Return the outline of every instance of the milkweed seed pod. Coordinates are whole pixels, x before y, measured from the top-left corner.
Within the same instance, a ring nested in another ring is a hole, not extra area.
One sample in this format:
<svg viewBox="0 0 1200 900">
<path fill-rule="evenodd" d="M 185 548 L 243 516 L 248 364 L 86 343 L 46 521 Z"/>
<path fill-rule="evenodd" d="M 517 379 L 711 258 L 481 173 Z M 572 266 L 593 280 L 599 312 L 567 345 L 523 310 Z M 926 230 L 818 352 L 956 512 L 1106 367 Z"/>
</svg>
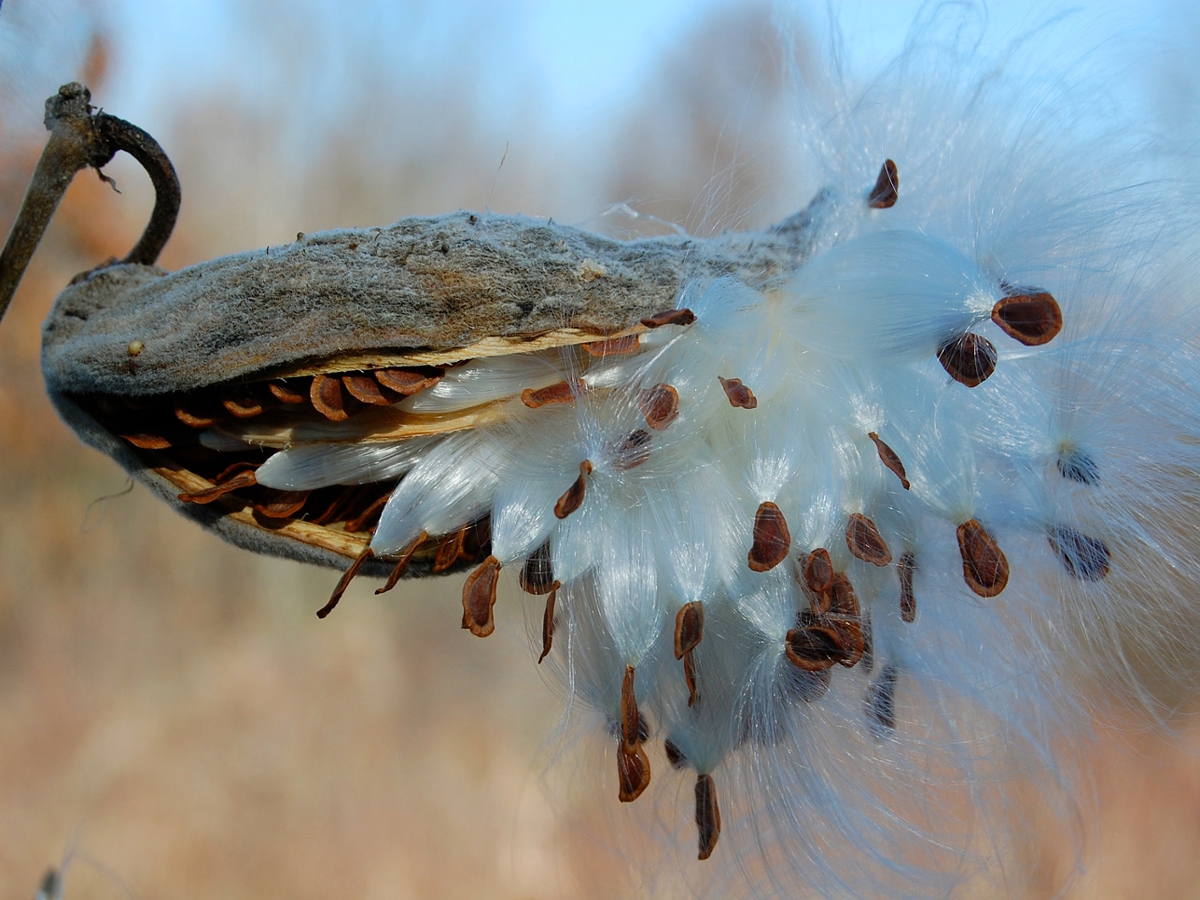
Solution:
<svg viewBox="0 0 1200 900">
<path fill-rule="evenodd" d="M 744 878 L 763 891 L 927 896 L 1011 850 L 1030 821 L 1004 789 L 1013 778 L 1033 779 L 1052 818 L 1069 813 L 1072 774 L 1059 755 L 1107 705 L 1145 709 L 1149 722 L 1186 701 L 1195 679 L 1197 552 L 1191 499 L 1200 496 L 1194 265 L 1185 252 L 1196 231 L 1185 204 L 1126 139 L 1027 100 L 1034 82 L 948 78 L 947 61 L 914 48 L 861 98 L 848 88 L 802 128 L 823 163 L 827 186 L 800 212 L 764 232 L 619 242 L 544 220 L 463 212 L 360 231 L 332 231 L 168 274 L 149 265 L 113 265 L 78 281 L 61 294 L 45 327 L 43 365 L 50 394 L 66 421 L 186 514 L 244 547 L 345 569 L 324 616 L 357 573 L 399 578 L 464 570 L 462 627 L 481 637 L 518 622 L 519 612 L 497 601 L 497 584 L 511 578 L 545 607 L 537 652 L 593 714 L 608 745 L 610 794 L 627 803 L 682 777 L 689 845 L 725 891 Z"/>
</svg>

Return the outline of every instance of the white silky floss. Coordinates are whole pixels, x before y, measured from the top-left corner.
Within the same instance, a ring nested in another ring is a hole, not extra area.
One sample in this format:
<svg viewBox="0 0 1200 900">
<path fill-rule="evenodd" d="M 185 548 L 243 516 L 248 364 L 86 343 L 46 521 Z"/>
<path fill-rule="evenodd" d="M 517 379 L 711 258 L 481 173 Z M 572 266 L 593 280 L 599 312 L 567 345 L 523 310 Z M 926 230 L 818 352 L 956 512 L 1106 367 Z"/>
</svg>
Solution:
<svg viewBox="0 0 1200 900">
<path fill-rule="evenodd" d="M 621 800 L 633 800 L 670 768 L 692 771 L 696 806 L 679 817 L 698 826 L 702 872 L 684 876 L 699 893 L 933 896 L 967 877 L 1003 871 L 1027 821 L 1005 794 L 1010 779 L 1034 779 L 1052 817 L 1069 813 L 1074 785 L 1055 754 L 1091 729 L 1086 708 L 1135 707 L 1158 720 L 1157 699 L 1194 689 L 1198 631 L 1195 514 L 1185 503 L 1200 492 L 1195 227 L 1188 203 L 1128 136 L 1098 139 L 1067 88 L 1044 108 L 1025 103 L 1040 83 L 990 71 L 971 81 L 953 73 L 954 53 L 913 48 L 864 92 L 840 83 L 812 95 L 841 97 L 800 123 L 803 136 L 825 168 L 816 253 L 794 277 L 754 289 L 730 280 L 691 284 L 677 302 L 696 318 L 647 331 L 636 352 L 590 359 L 572 349 L 473 361 L 400 406 L 427 415 L 507 401 L 511 413 L 465 433 L 393 444 L 296 443 L 259 469 L 260 484 L 293 489 L 405 476 L 386 505 L 371 545 L 377 556 L 397 557 L 418 542 L 490 515 L 492 555 L 468 582 L 463 602 L 494 601 L 496 575 L 509 569 L 550 598 L 543 649 L 609 735 Z M 526 410 L 514 397 L 566 380 L 572 401 Z"/>
</svg>

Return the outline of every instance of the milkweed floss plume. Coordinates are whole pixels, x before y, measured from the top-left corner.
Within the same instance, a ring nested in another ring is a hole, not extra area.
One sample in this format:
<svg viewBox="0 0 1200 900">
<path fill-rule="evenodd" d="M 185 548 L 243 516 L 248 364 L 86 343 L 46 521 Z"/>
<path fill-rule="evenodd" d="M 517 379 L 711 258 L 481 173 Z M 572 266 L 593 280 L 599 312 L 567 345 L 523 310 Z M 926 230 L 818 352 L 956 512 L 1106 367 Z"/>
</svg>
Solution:
<svg viewBox="0 0 1200 900">
<path fill-rule="evenodd" d="M 196 510 L 247 496 L 245 515 L 298 521 L 294 532 L 340 522 L 320 547 L 356 560 L 324 614 L 356 570 L 401 575 L 467 566 L 462 626 L 482 638 L 520 618 L 498 587 L 509 579 L 538 599 L 536 654 L 568 687 L 570 721 L 588 721 L 603 738 L 603 792 L 645 813 L 668 838 L 648 845 L 630 829 L 629 851 L 651 870 L 676 870 L 691 892 L 714 895 L 948 897 L 961 885 L 988 883 L 997 893 L 1024 893 L 1020 858 L 1041 830 L 1087 836 L 1076 802 L 1089 784 L 1077 758 L 1112 711 L 1167 730 L 1194 696 L 1200 608 L 1196 500 L 1200 495 L 1195 205 L 1141 132 L 1121 123 L 1091 86 L 1018 64 L 1039 35 L 982 64 L 954 13 L 936 12 L 883 74 L 862 82 L 843 71 L 799 83 L 797 142 L 820 189 L 807 207 L 762 238 L 678 239 L 679 288 L 599 336 L 570 332 L 588 306 L 557 311 L 562 329 L 502 350 L 480 350 L 478 330 L 428 355 L 268 372 L 258 395 L 212 395 L 186 384 L 164 416 L 198 438 L 207 474 L 178 497 Z M 142 452 L 177 446 L 121 423 L 110 403 L 76 401 Z M 714 248 L 745 261 L 768 241 L 790 242 L 797 265 L 727 266 Z M 600 287 L 618 276 L 598 250 L 573 269 L 578 283 Z M 470 217 L 462 227 L 500 229 L 500 219 Z M 135 363 L 153 373 L 151 338 Z M 646 872 L 645 891 L 661 890 L 658 871 Z M 48 349 L 47 376 L 66 365 Z"/>
</svg>

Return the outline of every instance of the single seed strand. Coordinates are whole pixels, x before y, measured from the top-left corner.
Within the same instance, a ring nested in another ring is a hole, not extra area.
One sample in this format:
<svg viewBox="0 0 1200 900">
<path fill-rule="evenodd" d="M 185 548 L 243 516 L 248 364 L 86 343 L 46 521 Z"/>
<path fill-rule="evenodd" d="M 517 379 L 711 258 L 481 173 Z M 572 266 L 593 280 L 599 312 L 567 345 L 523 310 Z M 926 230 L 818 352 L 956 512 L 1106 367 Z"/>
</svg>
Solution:
<svg viewBox="0 0 1200 900">
<path fill-rule="evenodd" d="M 554 589 L 559 583 L 554 579 L 550 545 L 547 541 L 540 546 L 527 558 L 519 576 L 519 582 L 522 589 L 529 594 L 538 595 L 543 595 Z"/>
<path fill-rule="evenodd" d="M 830 556 L 826 548 L 817 548 L 808 555 L 804 564 L 802 584 L 805 588 L 812 610 L 815 614 L 822 614 L 828 610 L 832 601 L 831 589 L 833 585 L 834 572 Z"/>
<path fill-rule="evenodd" d="M 178 499 L 182 502 L 187 503 L 208 504 L 222 496 L 233 491 L 253 486 L 257 483 L 255 475 L 253 470 L 243 470 L 227 480 L 210 488 L 198 491 L 178 494 Z"/>
<path fill-rule="evenodd" d="M 994 597 L 1003 591 L 1009 579 L 1009 568 L 1006 558 L 997 543 L 977 520 L 971 519 L 958 526 L 957 537 L 963 564 L 964 580 L 977 595 L 987 598 Z"/>
<path fill-rule="evenodd" d="M 675 387 L 661 383 L 649 389 L 639 391 L 636 400 L 639 409 L 644 416 L 649 427 L 655 430 L 664 430 L 677 418 L 679 405 L 679 396 Z"/>
<path fill-rule="evenodd" d="M 316 614 L 319 619 L 324 619 L 337 605 L 353 579 L 366 561 L 374 555 L 372 549 L 368 544 L 343 575 L 335 587 L 328 601 Z"/>
<path fill-rule="evenodd" d="M 345 408 L 345 399 L 343 395 L 341 381 L 337 378 L 321 374 L 314 377 L 310 390 L 310 398 L 313 405 L 321 414 L 332 421 L 345 421 L 348 417 L 348 413 Z"/>
<path fill-rule="evenodd" d="M 663 311 L 641 319 L 641 324 L 646 327 L 652 329 L 667 325 L 687 326 L 693 323 L 696 317 L 692 310 L 684 308 Z"/>
<path fill-rule="evenodd" d="M 1061 309 L 1053 296 L 1045 291 L 1029 294 L 1010 295 L 1001 299 L 994 305 L 991 315 L 992 320 L 1008 335 L 1026 346 L 1038 346 L 1048 343 L 1060 332 L 1063 322 Z"/>
<path fill-rule="evenodd" d="M 640 349 L 640 337 L 636 334 L 612 338 L 599 341 L 582 344 L 586 352 L 592 356 L 601 358 L 607 356 L 632 354 Z"/>
<path fill-rule="evenodd" d="M 887 159 L 881 168 L 875 184 L 868 198 L 868 206 L 873 209 L 885 209 L 894 206 L 898 198 L 899 177 L 896 165 L 891 159 Z"/>
<path fill-rule="evenodd" d="M 585 459 L 580 464 L 580 473 L 576 480 L 557 501 L 554 510 L 556 517 L 562 519 L 574 512 L 582 505 L 585 495 L 587 477 L 594 470 L 590 461 Z"/>
<path fill-rule="evenodd" d="M 736 408 L 753 409 L 757 408 L 757 399 L 751 389 L 743 384 L 739 378 L 727 379 L 718 375 L 718 379 L 731 405 Z"/>
<path fill-rule="evenodd" d="M 542 628 L 542 651 L 537 661 L 539 665 L 547 657 L 551 650 L 555 623 L 555 611 L 557 590 L 561 583 L 556 581 L 549 592 L 544 609 Z"/>
<path fill-rule="evenodd" d="M 993 345 L 984 337 L 970 332 L 944 343 L 937 352 L 937 358 L 949 375 L 955 380 L 969 388 L 976 387 L 992 375 L 995 369 L 997 354 Z"/>
<path fill-rule="evenodd" d="M 548 404 L 567 403 L 574 402 L 576 395 L 585 391 L 585 386 L 581 379 L 563 380 L 550 386 L 535 390 L 531 389 L 522 390 L 521 401 L 527 408 L 536 409 Z"/>
<path fill-rule="evenodd" d="M 380 595 L 393 589 L 402 577 L 417 550 L 427 539 L 427 534 L 423 531 L 406 549 L 390 574 L 384 585 L 375 591 L 375 595 Z"/>
<path fill-rule="evenodd" d="M 348 374 L 341 376 L 342 383 L 347 392 L 356 399 L 366 404 L 378 406 L 389 406 L 399 398 L 389 397 L 380 383 L 375 378 L 368 374 Z"/>
<path fill-rule="evenodd" d="M 344 528 L 348 532 L 366 532 L 368 528 L 374 525 L 374 521 L 381 513 L 391 495 L 391 491 L 372 501 L 358 516 L 346 521 Z"/>
<path fill-rule="evenodd" d="M 464 610 L 462 627 L 478 637 L 488 637 L 495 629 L 493 609 L 496 600 L 497 585 L 501 566 L 499 560 L 493 556 L 489 556 L 479 567 L 468 576 L 463 588 L 463 606 Z"/>
<path fill-rule="evenodd" d="M 292 517 L 302 509 L 312 491 L 291 491 L 275 489 L 264 489 L 262 497 L 251 504 L 252 508 L 261 515 L 269 519 L 279 520 Z"/>
<path fill-rule="evenodd" d="M 437 575 L 451 568 L 459 559 L 468 525 L 464 525 L 456 531 L 443 537 L 438 545 L 431 571 Z"/>
<path fill-rule="evenodd" d="M 1052 527 L 1048 535 L 1050 545 L 1069 574 L 1080 581 L 1099 581 L 1104 579 L 1110 571 L 1111 554 L 1106 544 L 1102 541 L 1084 534 L 1066 526 Z"/>
<path fill-rule="evenodd" d="M 848 547 L 853 555 L 859 559 L 881 567 L 890 564 L 892 556 L 888 547 L 873 521 L 860 513 L 852 513 L 845 534 Z"/>
<path fill-rule="evenodd" d="M 441 380 L 442 375 L 439 370 L 428 370 L 423 371 L 404 369 L 377 369 L 372 373 L 381 386 L 404 396 L 409 396 L 433 386 Z M 434 371 L 438 374 L 430 374 Z"/>
<path fill-rule="evenodd" d="M 682 659 L 684 654 L 694 649 L 700 642 L 703 636 L 704 612 L 703 603 L 699 601 L 693 601 L 684 605 L 677 613 L 674 636 L 674 650 L 676 659 Z"/>
<path fill-rule="evenodd" d="M 292 405 L 303 403 L 305 399 L 304 395 L 294 390 L 284 382 L 271 382 L 267 384 L 269 392 L 281 403 Z"/>
<path fill-rule="evenodd" d="M 910 490 L 910 483 L 907 477 L 904 465 L 892 448 L 880 439 L 876 432 L 870 432 L 868 436 L 876 446 L 877 452 L 882 464 L 897 476 L 905 490 Z"/>
<path fill-rule="evenodd" d="M 760 504 L 756 514 L 753 529 L 753 543 L 748 555 L 748 564 L 750 569 L 757 572 L 765 572 L 775 567 L 787 557 L 791 542 L 790 532 L 781 510 L 775 503 L 767 501 Z"/>
<path fill-rule="evenodd" d="M 705 860 L 710 857 L 716 846 L 721 830 L 721 819 L 712 774 L 702 774 L 697 777 L 695 791 L 696 811 L 695 815 L 699 840 L 699 860 Z"/>
</svg>

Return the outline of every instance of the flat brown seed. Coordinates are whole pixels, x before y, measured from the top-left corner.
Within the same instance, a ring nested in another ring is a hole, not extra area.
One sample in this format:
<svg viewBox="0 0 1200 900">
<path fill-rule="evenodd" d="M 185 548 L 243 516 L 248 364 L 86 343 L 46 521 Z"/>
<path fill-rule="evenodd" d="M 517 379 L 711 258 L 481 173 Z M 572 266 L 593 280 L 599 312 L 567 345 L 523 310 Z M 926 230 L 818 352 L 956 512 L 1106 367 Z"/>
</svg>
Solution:
<svg viewBox="0 0 1200 900">
<path fill-rule="evenodd" d="M 405 550 L 383 586 L 375 590 L 375 595 L 380 595 L 393 589 L 402 577 L 417 550 L 427 540 L 427 534 L 423 531 Z"/>
<path fill-rule="evenodd" d="M 366 404 L 378 406 L 387 406 L 399 399 L 395 396 L 389 397 L 385 390 L 373 376 L 365 374 L 349 374 L 341 376 L 341 380 L 344 387 L 354 398 Z"/>
<path fill-rule="evenodd" d="M 721 829 L 721 819 L 712 774 L 698 775 L 695 789 L 696 811 L 695 815 L 699 839 L 699 860 L 705 860 L 710 857 L 717 843 Z"/>
<path fill-rule="evenodd" d="M 555 620 L 555 611 L 557 590 L 559 586 L 559 582 L 555 582 L 548 595 L 544 609 L 542 631 L 542 651 L 537 661 L 539 665 L 551 651 Z"/>
<path fill-rule="evenodd" d="M 810 625 L 805 627 L 789 630 L 785 639 L 785 652 L 788 659 L 796 666 L 805 671 L 821 671 L 830 668 L 849 657 L 835 629 L 816 625 Z"/>
<path fill-rule="evenodd" d="M 674 650 L 676 659 L 681 659 L 699 644 L 703 635 L 704 612 L 702 602 L 695 601 L 685 604 L 677 613 L 674 636 Z"/>
<path fill-rule="evenodd" d="M 1055 298 L 1050 293 L 1040 292 L 1002 297 L 993 307 L 991 318 L 1006 334 L 1027 346 L 1038 346 L 1048 343 L 1060 332 L 1063 324 L 1062 312 Z"/>
<path fill-rule="evenodd" d="M 1068 572 L 1077 579 L 1084 581 L 1101 581 L 1109 574 L 1111 555 L 1109 549 L 1103 541 L 1086 535 L 1066 526 L 1056 526 L 1050 530 L 1048 537 L 1051 546 Z"/>
<path fill-rule="evenodd" d="M 139 449 L 154 450 L 169 449 L 172 445 L 170 440 L 162 436 L 142 433 L 135 434 L 124 434 L 120 436 L 129 443 Z"/>
<path fill-rule="evenodd" d="M 1009 577 L 1009 567 L 1005 556 L 996 542 L 977 520 L 973 519 L 958 525 L 957 537 L 963 564 L 964 578 L 970 588 L 979 596 L 989 598 L 1000 594 L 1007 585 Z"/>
<path fill-rule="evenodd" d="M 636 467 L 647 461 L 651 453 L 651 434 L 643 429 L 636 429 L 617 442 L 614 448 L 614 455 L 613 466 L 619 469 L 628 470 Z"/>
<path fill-rule="evenodd" d="M 910 490 L 910 483 L 906 476 L 906 471 L 900 459 L 890 446 L 881 440 L 874 431 L 867 435 L 875 444 L 880 459 L 884 466 L 897 476 L 905 490 Z"/>
<path fill-rule="evenodd" d="M 519 578 L 520 587 L 526 592 L 535 595 L 544 595 L 553 590 L 558 583 L 554 578 L 550 545 L 547 541 L 540 546 L 527 559 L 521 571 Z"/>
<path fill-rule="evenodd" d="M 176 399 L 174 403 L 174 412 L 177 419 L 190 427 L 199 429 L 213 426 L 216 417 L 205 413 L 201 413 L 194 409 L 190 410 L 184 407 L 184 401 Z"/>
<path fill-rule="evenodd" d="M 626 355 L 638 351 L 640 347 L 640 340 L 637 334 L 586 343 L 581 346 L 593 357 L 603 357 L 615 355 Z"/>
<path fill-rule="evenodd" d="M 274 489 L 265 489 L 262 496 L 252 504 L 253 509 L 267 518 L 274 519 L 285 519 L 293 516 L 303 508 L 311 492 L 307 491 L 290 491 Z"/>
<path fill-rule="evenodd" d="M 641 319 L 641 324 L 648 328 L 652 329 L 667 325 L 687 326 L 695 321 L 695 314 L 689 309 L 684 308 L 663 311 Z"/>
<path fill-rule="evenodd" d="M 664 430 L 677 418 L 679 405 L 679 395 L 675 388 L 661 382 L 649 389 L 639 391 L 636 402 L 651 429 Z"/>
<path fill-rule="evenodd" d="M 457 562 L 461 552 L 466 530 L 469 526 L 464 526 L 456 531 L 443 537 L 439 542 L 432 567 L 432 573 L 439 574 L 446 571 Z"/>
<path fill-rule="evenodd" d="M 764 572 L 770 570 L 786 559 L 791 543 L 791 536 L 785 519 L 778 506 L 772 502 L 767 501 L 760 504 L 756 514 L 753 529 L 753 543 L 748 555 L 748 564 L 750 569 L 757 572 Z"/>
<path fill-rule="evenodd" d="M 521 395 L 521 401 L 527 407 L 536 409 L 549 404 L 566 403 L 573 402 L 578 394 L 583 392 L 585 388 L 583 382 L 578 379 L 562 381 L 550 386 L 535 390 L 526 388 Z"/>
<path fill-rule="evenodd" d="M 313 405 L 321 414 L 332 421 L 345 421 L 348 417 L 340 379 L 322 374 L 315 376 L 310 388 L 310 398 Z"/>
<path fill-rule="evenodd" d="M 495 630 L 493 608 L 496 601 L 496 593 L 501 564 L 494 556 L 490 556 L 467 577 L 463 590 L 463 606 L 464 610 L 462 627 L 478 637 L 487 637 Z"/>
<path fill-rule="evenodd" d="M 373 551 L 368 545 L 353 562 L 338 582 L 329 600 L 322 608 L 317 611 L 317 617 L 322 619 L 328 616 L 339 602 L 351 582 L 366 561 L 373 556 Z"/>
<path fill-rule="evenodd" d="M 976 387 L 988 378 L 995 370 L 997 355 L 995 348 L 985 337 L 971 333 L 967 333 L 942 344 L 937 353 L 938 360 L 950 376 L 960 383 L 970 388 Z"/>
<path fill-rule="evenodd" d="M 624 802 L 631 802 L 637 799 L 650 783 L 651 774 L 649 760 L 640 742 L 631 747 L 627 747 L 622 744 L 618 746 L 617 756 L 619 785 L 619 801 Z"/>
<path fill-rule="evenodd" d="M 227 394 L 221 397 L 220 403 L 231 415 L 242 419 L 255 417 L 263 413 L 264 407 L 261 401 L 248 389 Z"/>
<path fill-rule="evenodd" d="M 279 402 L 290 405 L 300 404 L 304 402 L 305 398 L 304 394 L 298 392 L 283 382 L 272 382 L 268 384 L 268 390 Z"/>
<path fill-rule="evenodd" d="M 382 386 L 405 396 L 409 396 L 423 390 L 433 386 L 441 380 L 441 373 L 434 374 L 435 370 L 379 369 L 373 372 L 374 376 Z"/>
<path fill-rule="evenodd" d="M 356 516 L 346 521 L 344 527 L 346 532 L 364 532 L 373 527 L 391 495 L 390 492 L 379 497 L 372 502 L 361 512 Z"/>
<path fill-rule="evenodd" d="M 872 734 L 878 740 L 882 740 L 892 731 L 896 730 L 895 703 L 895 690 L 897 678 L 896 666 L 890 664 L 885 665 L 878 679 L 869 686 L 865 700 L 865 709 Z"/>
<path fill-rule="evenodd" d="M 899 185 L 898 172 L 896 165 L 891 159 L 887 159 L 881 168 L 875 185 L 868 198 L 868 207 L 875 209 L 891 208 L 897 202 Z"/>
<path fill-rule="evenodd" d="M 742 381 L 737 378 L 726 379 L 718 375 L 718 379 L 731 405 L 736 408 L 753 409 L 757 408 L 757 399 L 750 388 L 744 385 Z"/>
<path fill-rule="evenodd" d="M 580 472 L 578 478 L 557 501 L 554 510 L 556 517 L 562 520 L 582 506 L 585 496 L 587 476 L 594 470 L 590 460 L 585 460 L 580 463 Z"/>
<path fill-rule="evenodd" d="M 852 513 L 845 534 L 848 547 L 853 555 L 859 559 L 881 567 L 890 564 L 892 558 L 889 548 L 872 520 L 859 513 Z"/>
<path fill-rule="evenodd" d="M 635 667 L 627 665 L 623 676 L 621 696 L 620 719 L 620 734 L 623 745 L 627 747 L 631 747 L 641 742 L 641 719 L 637 707 L 635 689 Z"/>
<path fill-rule="evenodd" d="M 824 548 L 817 548 L 810 553 L 806 559 L 803 572 L 804 581 L 814 613 L 823 613 L 829 608 L 832 598 L 829 592 L 833 585 L 834 571 L 829 552 Z"/>
<path fill-rule="evenodd" d="M 685 754 L 669 737 L 664 742 L 664 749 L 669 762 L 672 768 L 679 770 L 688 764 L 688 760 Z"/>
<path fill-rule="evenodd" d="M 230 492 L 253 486 L 257 483 L 255 475 L 253 470 L 243 470 L 232 477 L 210 488 L 193 492 L 182 493 L 177 497 L 181 502 L 188 503 L 207 504 Z"/>
<path fill-rule="evenodd" d="M 847 575 L 841 571 L 834 574 L 829 592 L 830 604 L 828 611 L 829 616 L 845 619 L 858 619 L 861 614 L 861 608 L 855 591 Z"/>
<path fill-rule="evenodd" d="M 910 552 L 903 553 L 898 562 L 897 567 L 900 583 L 900 608 L 902 619 L 905 623 L 911 623 L 915 620 L 916 612 L 916 601 L 913 589 L 913 580 L 916 568 L 916 559 L 914 554 Z"/>
</svg>

